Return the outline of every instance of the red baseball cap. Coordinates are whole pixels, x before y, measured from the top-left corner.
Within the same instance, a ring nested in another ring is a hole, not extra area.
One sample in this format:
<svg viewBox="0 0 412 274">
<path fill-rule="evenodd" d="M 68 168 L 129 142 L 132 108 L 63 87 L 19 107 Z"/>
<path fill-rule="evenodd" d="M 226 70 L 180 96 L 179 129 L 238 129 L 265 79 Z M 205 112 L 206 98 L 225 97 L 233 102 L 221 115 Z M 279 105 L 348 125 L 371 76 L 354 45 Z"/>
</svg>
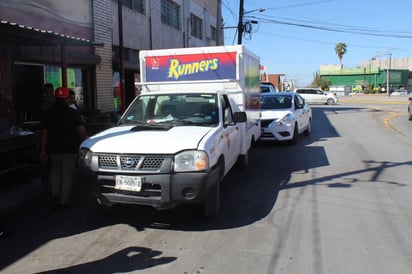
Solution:
<svg viewBox="0 0 412 274">
<path fill-rule="evenodd" d="M 55 98 L 67 98 L 69 96 L 69 92 L 68 88 L 64 87 L 60 87 L 55 90 Z"/>
</svg>

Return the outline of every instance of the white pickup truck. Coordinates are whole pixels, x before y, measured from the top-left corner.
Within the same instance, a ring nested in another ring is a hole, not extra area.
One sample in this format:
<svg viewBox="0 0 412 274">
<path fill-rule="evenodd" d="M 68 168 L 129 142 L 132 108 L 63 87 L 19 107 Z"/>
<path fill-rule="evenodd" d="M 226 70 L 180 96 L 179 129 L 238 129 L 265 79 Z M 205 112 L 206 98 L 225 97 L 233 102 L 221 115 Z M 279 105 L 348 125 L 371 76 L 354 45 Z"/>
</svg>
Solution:
<svg viewBox="0 0 412 274">
<path fill-rule="evenodd" d="M 185 203 L 203 203 L 203 212 L 206 217 L 215 217 L 219 214 L 220 200 L 220 182 L 237 161 L 242 166 L 247 167 L 250 147 L 260 136 L 259 58 L 241 46 L 207 47 L 140 51 L 141 93 L 129 106 L 115 127 L 111 128 L 89 138 L 82 143 L 80 149 L 80 161 L 93 178 L 94 193 L 101 204 L 108 205 L 120 203 L 147 205 L 160 209 L 167 209 Z"/>
</svg>

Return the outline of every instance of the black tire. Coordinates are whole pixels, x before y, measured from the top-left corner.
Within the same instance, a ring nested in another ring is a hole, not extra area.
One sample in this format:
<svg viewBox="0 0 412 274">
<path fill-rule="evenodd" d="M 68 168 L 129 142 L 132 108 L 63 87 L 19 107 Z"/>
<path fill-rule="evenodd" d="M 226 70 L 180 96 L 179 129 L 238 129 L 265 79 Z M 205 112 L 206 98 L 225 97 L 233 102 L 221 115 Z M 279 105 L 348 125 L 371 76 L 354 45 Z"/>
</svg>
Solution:
<svg viewBox="0 0 412 274">
<path fill-rule="evenodd" d="M 295 125 L 293 134 L 292 139 L 288 141 L 288 144 L 291 145 L 296 145 L 298 140 L 298 127 L 297 122 Z"/>
<path fill-rule="evenodd" d="M 327 99 L 326 103 L 327 105 L 331 105 L 334 104 L 334 100 L 330 98 L 328 99 Z"/>
<path fill-rule="evenodd" d="M 250 149 L 246 152 L 247 153 L 243 155 L 239 155 L 238 162 L 238 167 L 243 170 L 247 169 L 247 168 L 249 165 L 249 154 Z"/>
<path fill-rule="evenodd" d="M 203 203 L 203 213 L 204 217 L 212 219 L 217 217 L 219 215 L 220 209 L 220 183 L 222 175 L 222 167 L 220 164 L 217 168 L 219 169 L 219 177 L 216 181 L 214 185 L 210 188 Z"/>
<path fill-rule="evenodd" d="M 304 131 L 304 135 L 306 136 L 310 136 L 311 132 L 311 121 L 312 123 L 311 119 L 309 119 L 308 128 Z"/>
</svg>

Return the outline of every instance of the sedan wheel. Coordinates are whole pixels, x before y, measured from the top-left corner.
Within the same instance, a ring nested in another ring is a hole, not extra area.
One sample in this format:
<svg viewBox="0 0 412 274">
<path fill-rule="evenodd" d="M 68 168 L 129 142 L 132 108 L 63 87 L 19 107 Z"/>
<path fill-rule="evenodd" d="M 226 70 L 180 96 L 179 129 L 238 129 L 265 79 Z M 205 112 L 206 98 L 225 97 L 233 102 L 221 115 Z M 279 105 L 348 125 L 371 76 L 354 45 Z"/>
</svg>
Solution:
<svg viewBox="0 0 412 274">
<path fill-rule="evenodd" d="M 296 145 L 298 140 L 298 126 L 299 125 L 295 124 L 294 131 L 293 130 L 293 135 L 292 139 L 288 141 L 288 144 L 292 145 Z"/>
<path fill-rule="evenodd" d="M 309 136 L 311 133 L 311 119 L 309 119 L 308 126 L 306 130 L 304 131 L 304 135 L 307 136 Z"/>
</svg>

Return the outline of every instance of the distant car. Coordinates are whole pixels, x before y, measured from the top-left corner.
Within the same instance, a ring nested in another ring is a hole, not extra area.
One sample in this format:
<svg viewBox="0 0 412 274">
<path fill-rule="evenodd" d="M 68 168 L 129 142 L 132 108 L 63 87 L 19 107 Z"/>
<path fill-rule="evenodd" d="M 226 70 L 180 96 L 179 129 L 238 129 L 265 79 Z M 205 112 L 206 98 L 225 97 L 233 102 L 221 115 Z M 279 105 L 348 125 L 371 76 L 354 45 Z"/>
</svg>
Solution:
<svg viewBox="0 0 412 274">
<path fill-rule="evenodd" d="M 298 93 L 306 100 L 307 104 L 326 104 L 330 105 L 335 104 L 339 101 L 337 97 L 334 93 L 330 92 L 326 92 L 320 89 L 316 88 L 299 88 L 294 91 Z"/>
<path fill-rule="evenodd" d="M 260 92 L 263 93 L 273 92 L 277 92 L 276 87 L 271 83 L 267 82 L 263 82 L 261 83 L 260 84 Z"/>
<path fill-rule="evenodd" d="M 261 93 L 261 128 L 262 132 L 259 141 L 285 141 L 293 145 L 297 143 L 299 134 L 310 135 L 311 131 L 312 115 L 312 110 L 301 96 L 294 92 L 279 92 L 275 93 Z"/>
<path fill-rule="evenodd" d="M 395 91 L 390 94 L 392 95 L 407 95 L 408 93 L 408 91 L 404 89 L 399 89 L 395 90 Z"/>
<path fill-rule="evenodd" d="M 408 113 L 409 117 L 409 121 L 412 121 L 412 97 L 409 97 Z"/>
</svg>

